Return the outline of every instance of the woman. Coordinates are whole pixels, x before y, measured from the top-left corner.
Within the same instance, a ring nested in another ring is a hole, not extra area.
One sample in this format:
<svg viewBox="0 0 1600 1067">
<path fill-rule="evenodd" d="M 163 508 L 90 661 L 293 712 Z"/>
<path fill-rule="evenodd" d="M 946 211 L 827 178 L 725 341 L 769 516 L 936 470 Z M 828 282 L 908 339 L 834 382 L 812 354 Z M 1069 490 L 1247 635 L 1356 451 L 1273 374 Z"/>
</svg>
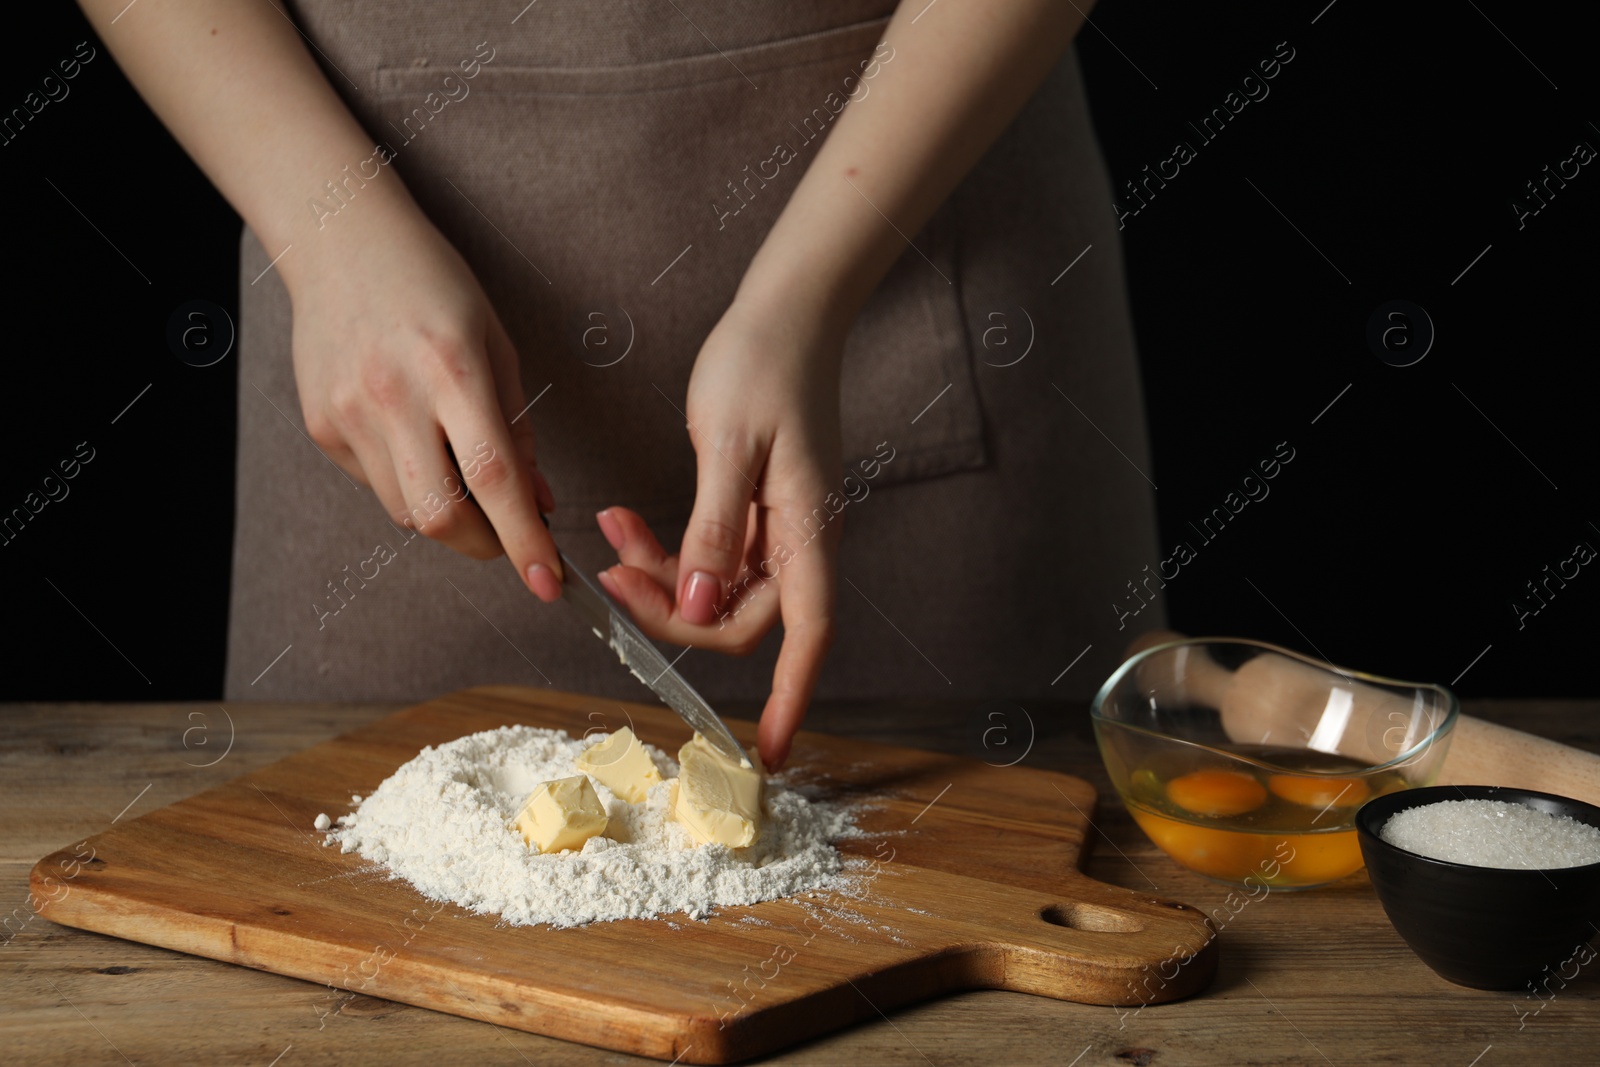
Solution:
<svg viewBox="0 0 1600 1067">
<path fill-rule="evenodd" d="M 290 699 L 412 699 L 492 677 L 614 696 L 643 695 L 606 650 L 555 601 L 564 577 L 556 546 L 600 577 L 654 639 L 754 657 L 732 663 L 690 654 L 678 664 L 712 700 L 769 691 L 759 733 L 763 761 L 780 766 L 813 692 L 840 697 L 1082 694 L 1116 657 L 1110 636 L 1054 690 L 1050 679 L 1107 627 L 1106 606 L 1155 554 L 1140 403 L 1106 182 L 1068 47 L 1082 14 L 1054 1 L 746 5 L 718 0 L 430 4 L 373 0 L 198 0 L 180 5 L 81 0 L 105 41 L 150 105 L 243 217 L 239 488 L 227 696 Z M 476 562 L 505 554 L 519 581 Z M 668 556 L 651 527 L 682 548 Z"/>
</svg>

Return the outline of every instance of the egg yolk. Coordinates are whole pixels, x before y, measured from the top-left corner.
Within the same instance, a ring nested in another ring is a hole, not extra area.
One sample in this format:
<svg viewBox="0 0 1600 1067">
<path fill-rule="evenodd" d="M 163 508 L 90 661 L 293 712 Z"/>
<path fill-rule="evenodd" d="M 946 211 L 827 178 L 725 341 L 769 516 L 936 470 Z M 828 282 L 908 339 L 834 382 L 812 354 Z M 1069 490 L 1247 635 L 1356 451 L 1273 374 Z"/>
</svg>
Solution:
<svg viewBox="0 0 1600 1067">
<path fill-rule="evenodd" d="M 1267 799 L 1267 790 L 1255 779 L 1241 773 L 1202 769 L 1171 780 L 1166 785 L 1167 796 L 1174 804 L 1192 813 L 1208 816 L 1231 816 L 1246 813 L 1262 805 Z"/>
<path fill-rule="evenodd" d="M 1202 827 L 1137 809 L 1130 809 L 1134 819 L 1155 844 L 1179 863 L 1199 873 L 1226 880 L 1237 880 L 1258 870 L 1267 853 L 1268 843 L 1262 835 Z"/>
<path fill-rule="evenodd" d="M 1291 835 L 1285 839 L 1294 850 L 1290 858 L 1282 863 L 1282 875 L 1292 885 L 1316 885 L 1334 881 L 1362 868 L 1364 862 L 1355 830 L 1341 832 Z"/>
<path fill-rule="evenodd" d="M 1284 800 L 1320 810 L 1330 807 L 1354 807 L 1365 801 L 1371 792 L 1364 781 L 1355 778 L 1339 777 L 1315 777 L 1291 775 L 1274 775 L 1269 779 L 1268 786 L 1272 792 Z"/>
</svg>

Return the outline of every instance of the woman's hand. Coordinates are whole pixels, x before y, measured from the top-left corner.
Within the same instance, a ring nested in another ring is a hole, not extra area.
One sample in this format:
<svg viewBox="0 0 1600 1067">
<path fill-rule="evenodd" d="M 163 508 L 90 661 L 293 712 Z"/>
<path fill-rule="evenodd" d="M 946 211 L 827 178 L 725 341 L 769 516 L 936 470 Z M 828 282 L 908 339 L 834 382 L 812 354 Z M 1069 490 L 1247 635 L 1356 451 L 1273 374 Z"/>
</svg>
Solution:
<svg viewBox="0 0 1600 1067">
<path fill-rule="evenodd" d="M 285 281 L 294 304 L 293 359 L 308 434 L 346 471 L 371 485 L 393 518 L 476 558 L 507 553 L 523 580 L 543 600 L 559 598 L 561 566 L 537 506 L 554 504 L 534 465 L 533 440 L 513 347 L 464 261 L 423 215 L 390 166 L 359 180 L 359 194 L 329 219 L 305 208 L 329 180 L 374 157 L 374 143 L 325 79 L 295 25 L 274 0 L 190 0 L 184 4 L 131 6 L 122 0 L 81 0 L 83 8 L 141 95 L 249 224 Z"/>
<path fill-rule="evenodd" d="M 840 471 L 839 364 L 844 330 L 825 316 L 787 312 L 765 301 L 737 299 L 707 338 L 692 372 L 685 409 L 698 472 L 696 501 L 678 556 L 668 555 L 637 513 L 615 506 L 596 516 L 622 563 L 600 574 L 600 580 L 650 637 L 739 655 L 752 651 L 781 617 L 785 634 L 758 732 L 759 753 L 770 770 L 781 766 L 805 712 L 834 633 L 835 571 L 842 517 L 825 504 L 830 495 L 837 497 Z"/>
<path fill-rule="evenodd" d="M 293 362 L 308 433 L 336 464 L 372 487 L 396 524 L 408 526 L 477 560 L 507 554 L 525 584 L 545 602 L 560 598 L 562 573 L 557 552 L 539 513 L 555 507 L 551 491 L 536 466 L 533 435 L 514 347 L 465 261 L 409 200 L 354 200 L 285 274 L 293 302 Z"/>
<path fill-rule="evenodd" d="M 860 61 L 861 78 L 873 78 L 871 93 L 855 95 L 814 157 L 747 270 L 734 303 L 707 340 L 691 377 L 687 413 L 698 462 L 698 496 L 679 559 L 667 555 L 636 515 L 618 507 L 601 513 L 599 522 L 623 560 L 601 578 L 652 637 L 738 653 L 752 648 L 781 615 L 786 633 L 759 732 L 761 757 L 771 769 L 782 763 L 803 716 L 833 633 L 835 559 L 841 522 L 825 504 L 839 474 L 839 360 L 849 323 L 914 235 L 1026 102 L 1065 50 L 1083 17 L 1082 8 L 1040 0 L 1013 0 L 1000 18 L 985 5 L 900 4 L 872 58 Z"/>
</svg>

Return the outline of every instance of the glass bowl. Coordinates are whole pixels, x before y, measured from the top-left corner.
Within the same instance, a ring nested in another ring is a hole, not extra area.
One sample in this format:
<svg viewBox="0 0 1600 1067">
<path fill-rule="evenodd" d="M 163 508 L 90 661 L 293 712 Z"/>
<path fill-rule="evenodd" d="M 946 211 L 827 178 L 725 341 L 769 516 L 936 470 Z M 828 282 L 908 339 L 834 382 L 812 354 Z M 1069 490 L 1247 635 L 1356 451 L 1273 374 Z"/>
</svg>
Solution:
<svg viewBox="0 0 1600 1067">
<path fill-rule="evenodd" d="M 1227 638 L 1186 638 L 1148 648 L 1125 661 L 1099 690 L 1090 708 L 1096 739 L 1113 785 L 1137 823 L 1157 846 L 1185 867 L 1229 885 L 1301 889 L 1336 881 L 1364 866 L 1353 819 L 1363 803 L 1377 796 L 1434 782 L 1460 710 L 1455 696 L 1441 686 L 1392 680 L 1338 668 L 1264 642 Z"/>
</svg>

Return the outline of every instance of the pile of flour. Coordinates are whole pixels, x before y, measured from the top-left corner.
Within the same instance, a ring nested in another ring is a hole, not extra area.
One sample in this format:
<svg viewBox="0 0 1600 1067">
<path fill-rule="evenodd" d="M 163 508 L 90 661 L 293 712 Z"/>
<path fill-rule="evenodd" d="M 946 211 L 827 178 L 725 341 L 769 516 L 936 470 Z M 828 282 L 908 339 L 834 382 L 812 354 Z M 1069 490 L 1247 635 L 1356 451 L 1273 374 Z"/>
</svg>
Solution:
<svg viewBox="0 0 1600 1067">
<path fill-rule="evenodd" d="M 333 825 L 319 816 L 319 830 L 332 826 L 324 840 L 383 866 L 430 899 L 451 902 L 477 913 L 498 915 L 511 924 L 568 927 L 592 922 L 682 913 L 699 920 L 718 906 L 746 905 L 832 886 L 840 877 L 842 861 L 832 842 L 855 834 L 847 809 L 812 801 L 772 780 L 767 783 L 764 826 L 747 849 L 698 844 L 668 813 L 669 781 L 654 785 L 644 803 L 632 804 L 590 779 L 611 819 L 605 836 L 588 839 L 581 851 L 543 854 L 526 844 L 513 823 L 530 792 L 542 782 L 577 775 L 576 757 L 607 734 L 574 739 L 562 731 L 511 725 L 424 749 Z M 677 762 L 655 747 L 644 746 L 665 780 L 677 776 Z"/>
</svg>

